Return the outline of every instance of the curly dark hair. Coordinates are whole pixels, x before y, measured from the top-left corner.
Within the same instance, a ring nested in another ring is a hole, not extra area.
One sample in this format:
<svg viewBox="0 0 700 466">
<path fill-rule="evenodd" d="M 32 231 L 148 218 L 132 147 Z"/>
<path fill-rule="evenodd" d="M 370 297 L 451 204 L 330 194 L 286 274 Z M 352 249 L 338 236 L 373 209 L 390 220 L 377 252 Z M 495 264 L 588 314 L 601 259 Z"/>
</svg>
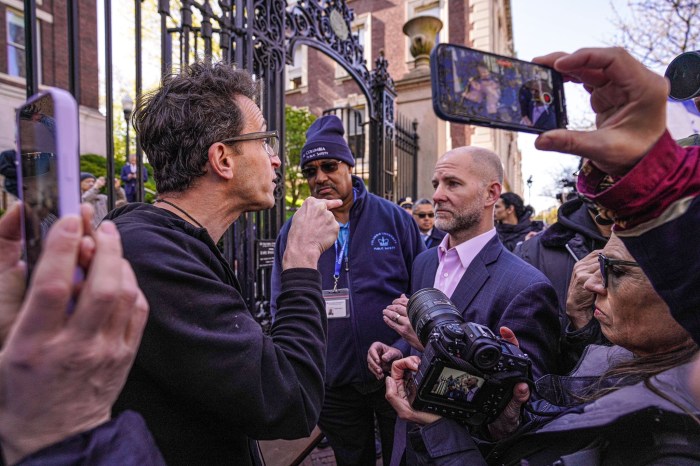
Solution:
<svg viewBox="0 0 700 466">
<path fill-rule="evenodd" d="M 138 98 L 132 121 L 140 142 L 152 167 L 158 193 L 181 192 L 189 188 L 197 178 L 205 174 L 209 146 L 218 141 L 239 135 L 245 124 L 243 113 L 233 99 L 236 96 L 244 96 L 256 101 L 258 88 L 250 73 L 223 63 L 210 64 L 205 62 L 197 62 L 183 68 L 180 73 L 164 76 L 159 88 Z"/>
</svg>

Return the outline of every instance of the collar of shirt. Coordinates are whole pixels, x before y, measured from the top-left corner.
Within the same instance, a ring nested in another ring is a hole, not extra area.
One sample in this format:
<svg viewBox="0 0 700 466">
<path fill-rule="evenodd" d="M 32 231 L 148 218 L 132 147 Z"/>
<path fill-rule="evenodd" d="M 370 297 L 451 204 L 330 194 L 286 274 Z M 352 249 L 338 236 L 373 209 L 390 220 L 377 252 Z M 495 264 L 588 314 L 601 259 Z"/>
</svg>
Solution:
<svg viewBox="0 0 700 466">
<path fill-rule="evenodd" d="M 439 263 L 434 282 L 434 287 L 441 290 L 450 298 L 471 262 L 483 248 L 496 234 L 495 227 L 486 232 L 460 244 L 454 248 L 448 249 L 449 234 L 444 237 L 438 248 L 438 255 Z"/>
<path fill-rule="evenodd" d="M 547 110 L 547 106 L 545 105 L 534 106 L 533 113 L 532 124 L 534 125 L 543 113 L 544 114 Z"/>
</svg>

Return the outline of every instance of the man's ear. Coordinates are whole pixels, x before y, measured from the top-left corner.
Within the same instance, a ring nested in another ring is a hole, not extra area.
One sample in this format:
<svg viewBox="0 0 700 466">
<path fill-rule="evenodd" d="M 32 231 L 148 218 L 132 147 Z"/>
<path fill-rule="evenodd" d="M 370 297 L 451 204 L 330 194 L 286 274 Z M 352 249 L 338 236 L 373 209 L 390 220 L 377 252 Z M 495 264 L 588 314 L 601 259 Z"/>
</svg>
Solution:
<svg viewBox="0 0 700 466">
<path fill-rule="evenodd" d="M 233 175 L 235 150 L 227 150 L 228 146 L 220 142 L 216 142 L 209 147 L 208 152 L 208 161 L 214 175 L 226 179 L 232 179 Z"/>
<path fill-rule="evenodd" d="M 487 185 L 486 194 L 486 201 L 485 206 L 493 206 L 499 200 L 502 190 L 502 185 L 494 180 Z"/>
</svg>

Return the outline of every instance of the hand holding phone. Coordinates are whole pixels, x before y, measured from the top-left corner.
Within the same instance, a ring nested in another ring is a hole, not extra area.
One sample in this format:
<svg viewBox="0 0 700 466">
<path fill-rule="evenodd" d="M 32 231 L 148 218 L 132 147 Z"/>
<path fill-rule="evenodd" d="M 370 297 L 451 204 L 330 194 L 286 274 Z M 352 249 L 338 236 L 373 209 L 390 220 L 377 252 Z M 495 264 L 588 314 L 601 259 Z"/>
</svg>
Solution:
<svg viewBox="0 0 700 466">
<path fill-rule="evenodd" d="M 51 225 L 60 217 L 71 214 L 79 216 L 80 206 L 77 104 L 72 96 L 64 90 L 51 88 L 32 97 L 17 110 L 18 193 L 22 206 L 22 230 L 23 244 L 28 276 L 30 276 L 42 250 L 43 241 Z"/>
<path fill-rule="evenodd" d="M 433 49 L 430 62 L 434 112 L 442 119 L 453 122 L 535 133 L 540 133 L 551 129 L 565 128 L 567 123 L 562 76 L 549 67 L 451 44 L 440 44 Z"/>
</svg>

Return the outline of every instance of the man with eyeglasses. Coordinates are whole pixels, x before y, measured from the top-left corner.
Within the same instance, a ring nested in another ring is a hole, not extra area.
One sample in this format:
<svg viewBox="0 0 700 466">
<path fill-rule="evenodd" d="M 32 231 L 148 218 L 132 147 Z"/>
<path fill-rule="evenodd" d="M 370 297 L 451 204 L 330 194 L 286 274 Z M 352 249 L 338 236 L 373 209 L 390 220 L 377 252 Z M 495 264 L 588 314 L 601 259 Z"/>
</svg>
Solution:
<svg viewBox="0 0 700 466">
<path fill-rule="evenodd" d="M 352 174 L 355 160 L 343 136 L 344 130 L 341 120 L 332 114 L 317 119 L 308 130 L 306 142 L 301 152 L 302 172 L 309 184 L 311 195 L 319 199 L 342 201 L 342 205 L 331 210 L 340 228 L 335 246 L 322 254 L 317 267 L 321 273 L 328 320 L 328 358 L 325 400 L 318 425 L 333 448 L 338 466 L 375 464 L 375 415 L 380 431 L 383 461 L 387 466 L 391 455 L 395 413 L 384 397 L 384 383 L 373 378 L 363 361 L 371 343 L 376 340 L 391 343 L 399 336 L 383 323 L 382 309 L 397 296 L 409 291 L 409 275 L 414 257 L 425 249 L 415 222 L 398 205 L 368 192 L 362 180 Z M 287 221 L 277 240 L 272 278 L 272 309 L 275 323 L 283 318 L 276 300 L 282 290 L 281 283 L 282 258 L 292 247 L 290 225 Z"/>
<path fill-rule="evenodd" d="M 114 411 L 135 410 L 143 416 L 168 465 L 220 464 L 261 465 L 255 440 L 307 437 L 315 426 L 322 406 L 325 368 L 326 324 L 320 274 L 315 270 L 320 254 L 337 239 L 338 226 L 328 209 L 339 207 L 338 200 L 308 199 L 294 217 L 289 230 L 289 249 L 282 259 L 277 321 L 273 324 L 270 336 L 265 336 L 246 305 L 233 270 L 216 246 L 223 234 L 242 213 L 273 207 L 279 158 L 277 132 L 269 130 L 255 99 L 259 92 L 250 74 L 223 64 L 194 63 L 177 75 L 164 77 L 160 88 L 141 99 L 132 117 L 138 136 L 153 168 L 158 195 L 155 205 L 133 202 L 109 214 L 121 233 L 125 257 L 130 263 L 152 309 L 136 361 Z"/>
<path fill-rule="evenodd" d="M 435 247 L 442 241 L 446 233 L 438 229 L 434 225 L 434 218 L 435 216 L 433 204 L 430 200 L 424 198 L 419 200 L 413 205 L 412 214 L 417 224 L 421 234 L 421 237 L 428 249 Z"/>
</svg>

